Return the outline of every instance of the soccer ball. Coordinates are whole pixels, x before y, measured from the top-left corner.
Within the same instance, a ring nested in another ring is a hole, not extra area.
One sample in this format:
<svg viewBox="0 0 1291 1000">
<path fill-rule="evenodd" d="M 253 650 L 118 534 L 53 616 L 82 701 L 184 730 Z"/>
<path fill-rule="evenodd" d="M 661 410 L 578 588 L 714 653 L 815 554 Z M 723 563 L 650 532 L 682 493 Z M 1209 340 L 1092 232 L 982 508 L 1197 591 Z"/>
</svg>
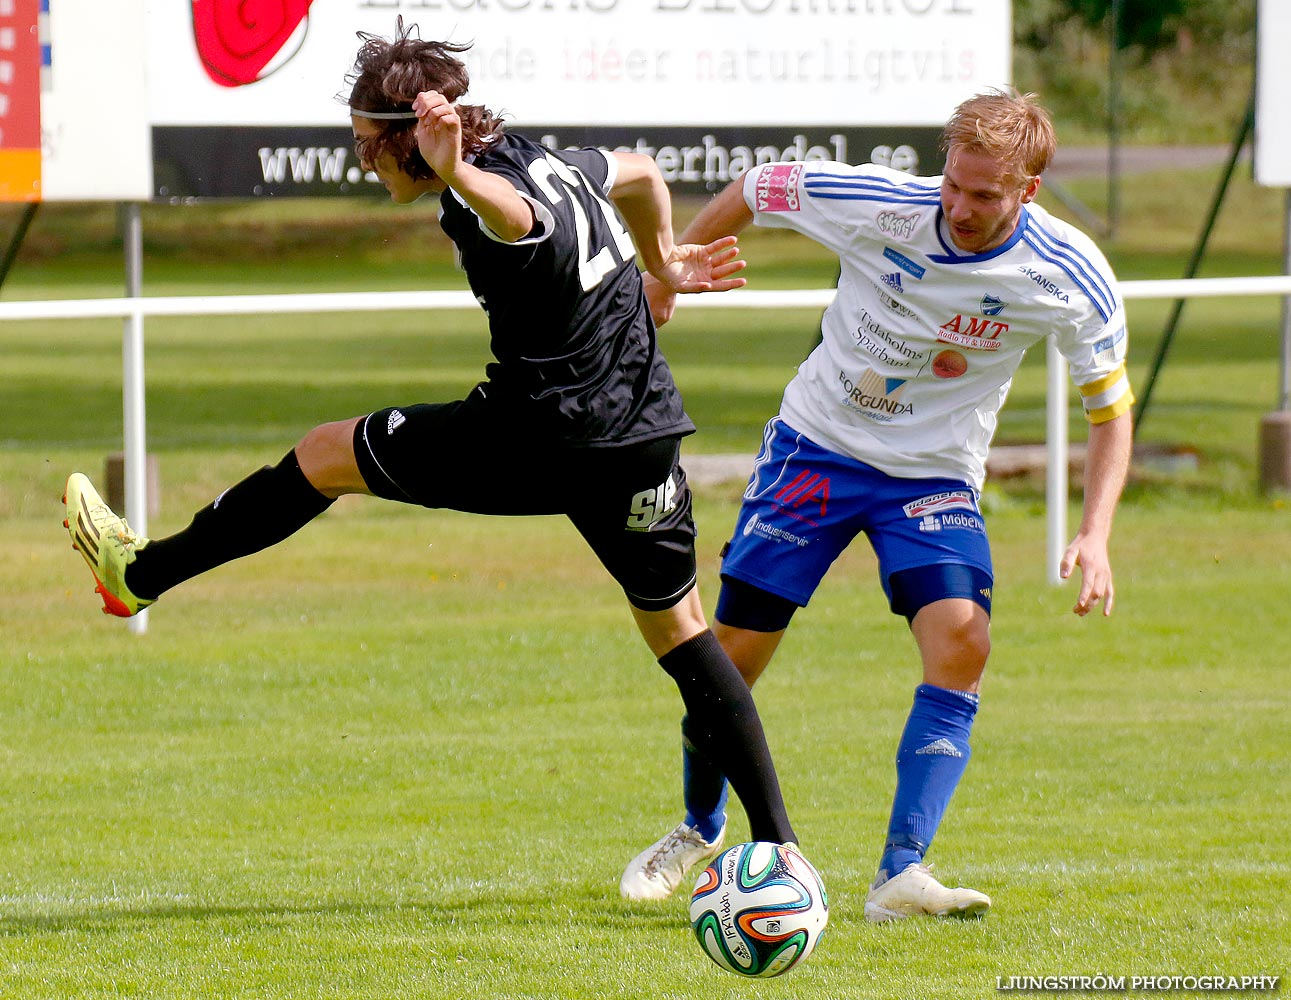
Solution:
<svg viewBox="0 0 1291 1000">
<path fill-rule="evenodd" d="M 828 903 L 825 888 L 814 868 L 793 847 L 764 842 L 738 844 L 721 853 L 699 877 L 691 897 L 690 920 L 703 951 L 722 968 L 744 976 L 766 978 L 777 976 L 796 966 L 812 952 L 828 922 Z"/>
</svg>

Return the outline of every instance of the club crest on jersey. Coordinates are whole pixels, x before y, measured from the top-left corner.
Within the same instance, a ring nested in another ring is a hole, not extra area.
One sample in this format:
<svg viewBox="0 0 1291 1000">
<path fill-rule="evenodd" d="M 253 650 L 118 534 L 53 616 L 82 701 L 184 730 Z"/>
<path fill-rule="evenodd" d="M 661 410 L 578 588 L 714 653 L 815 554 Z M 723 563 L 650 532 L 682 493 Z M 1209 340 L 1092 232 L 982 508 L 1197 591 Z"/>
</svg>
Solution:
<svg viewBox="0 0 1291 1000">
<path fill-rule="evenodd" d="M 933 494 L 903 505 L 903 510 L 907 518 L 922 518 L 927 515 L 959 510 L 966 510 L 976 513 L 976 506 L 971 490 L 955 490 Z"/>
<path fill-rule="evenodd" d="M 1009 330 L 1010 324 L 984 317 L 957 315 L 940 326 L 937 338 L 939 342 L 950 343 L 972 350 L 995 351 L 1001 347 L 997 337 Z"/>
<path fill-rule="evenodd" d="M 632 499 L 626 524 L 627 530 L 640 531 L 648 531 L 677 507 L 679 490 L 671 473 L 668 478 L 658 486 L 637 493 Z"/>
<path fill-rule="evenodd" d="M 1003 312 L 1007 305 L 1003 300 L 987 292 L 983 297 L 980 304 L 980 310 L 983 315 L 989 317 L 994 317 L 998 316 Z"/>
<path fill-rule="evenodd" d="M 802 171 L 802 164 L 777 164 L 764 168 L 759 174 L 756 182 L 755 193 L 758 212 L 795 212 L 801 209 L 798 181 Z"/>
</svg>

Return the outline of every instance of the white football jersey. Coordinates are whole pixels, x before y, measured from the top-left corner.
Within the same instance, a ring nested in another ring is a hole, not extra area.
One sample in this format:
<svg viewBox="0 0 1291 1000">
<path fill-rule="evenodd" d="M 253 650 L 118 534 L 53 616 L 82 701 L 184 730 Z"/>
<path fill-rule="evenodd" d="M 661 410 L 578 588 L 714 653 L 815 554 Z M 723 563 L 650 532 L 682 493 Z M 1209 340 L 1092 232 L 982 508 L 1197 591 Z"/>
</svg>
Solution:
<svg viewBox="0 0 1291 1000">
<path fill-rule="evenodd" d="M 742 191 L 758 225 L 795 229 L 838 253 L 841 266 L 837 294 L 822 318 L 823 339 L 786 388 L 780 413 L 789 424 L 822 445 L 904 478 L 951 477 L 982 487 L 988 449 L 1013 376 L 1027 349 L 1045 337 L 1054 337 L 1080 392 L 1088 419 L 1095 424 L 1115 418 L 1134 403 L 1125 368 L 1127 341 L 1124 309 L 1110 265 L 1089 237 L 1034 204 L 1023 205 L 1018 228 L 1004 244 L 983 254 L 967 255 L 952 244 L 940 206 L 940 177 L 921 178 L 873 165 L 854 166 L 820 161 L 764 164 L 747 172 Z"/>
</svg>

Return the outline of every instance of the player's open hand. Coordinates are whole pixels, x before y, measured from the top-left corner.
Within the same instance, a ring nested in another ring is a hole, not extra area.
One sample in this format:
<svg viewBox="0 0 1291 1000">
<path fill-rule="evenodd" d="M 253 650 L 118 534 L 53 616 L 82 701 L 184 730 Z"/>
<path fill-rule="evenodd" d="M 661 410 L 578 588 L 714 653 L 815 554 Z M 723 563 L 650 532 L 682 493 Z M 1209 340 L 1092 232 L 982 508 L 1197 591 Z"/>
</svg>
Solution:
<svg viewBox="0 0 1291 1000">
<path fill-rule="evenodd" d="M 1073 612 L 1079 616 L 1086 616 L 1101 600 L 1104 617 L 1111 616 L 1114 605 L 1114 589 L 1112 572 L 1106 544 L 1090 538 L 1078 535 L 1068 547 L 1060 563 L 1059 574 L 1062 579 L 1068 579 L 1077 565 L 1081 571 L 1081 585 Z"/>
<path fill-rule="evenodd" d="M 746 267 L 746 262 L 738 257 L 739 251 L 737 236 L 725 236 L 706 244 L 681 244 L 674 247 L 663 267 L 654 273 L 655 277 L 673 293 L 694 293 L 716 291 L 726 291 L 744 286 L 748 282 L 744 278 L 735 276 Z"/>
<path fill-rule="evenodd" d="M 423 158 L 435 173 L 446 181 L 454 176 L 461 159 L 462 124 L 455 106 L 442 94 L 435 90 L 419 93 L 413 102 L 412 109 L 418 116 L 416 134 L 419 150 Z"/>
</svg>

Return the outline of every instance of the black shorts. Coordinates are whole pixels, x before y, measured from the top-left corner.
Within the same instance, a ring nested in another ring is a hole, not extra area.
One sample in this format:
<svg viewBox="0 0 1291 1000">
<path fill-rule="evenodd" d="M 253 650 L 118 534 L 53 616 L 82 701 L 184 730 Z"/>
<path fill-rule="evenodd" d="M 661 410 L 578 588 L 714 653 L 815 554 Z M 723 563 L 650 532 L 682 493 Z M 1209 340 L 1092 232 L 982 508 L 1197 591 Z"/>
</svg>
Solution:
<svg viewBox="0 0 1291 1000">
<path fill-rule="evenodd" d="M 679 435 L 609 447 L 568 447 L 535 437 L 495 413 L 477 390 L 465 400 L 442 404 L 417 404 L 376 411 L 357 423 L 354 439 L 356 461 L 370 492 L 379 497 L 428 507 L 497 515 L 563 514 L 568 517 L 635 606 L 649 612 L 673 607 L 694 587 L 696 576 L 695 535 L 689 487 L 679 461 Z"/>
</svg>

